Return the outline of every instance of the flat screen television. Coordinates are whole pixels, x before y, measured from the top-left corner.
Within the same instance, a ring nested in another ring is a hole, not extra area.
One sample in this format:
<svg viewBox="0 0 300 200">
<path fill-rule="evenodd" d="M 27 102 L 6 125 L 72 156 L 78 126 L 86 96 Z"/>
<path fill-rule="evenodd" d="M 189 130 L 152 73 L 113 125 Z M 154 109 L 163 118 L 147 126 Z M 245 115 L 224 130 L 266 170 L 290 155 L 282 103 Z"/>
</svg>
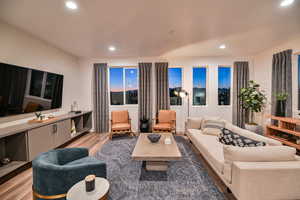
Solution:
<svg viewBox="0 0 300 200">
<path fill-rule="evenodd" d="M 63 75 L 22 67 L 4 63 L 0 63 L 0 117 L 3 117 L 21 114 L 36 112 L 54 109 L 61 108 L 62 103 L 63 87 Z"/>
</svg>

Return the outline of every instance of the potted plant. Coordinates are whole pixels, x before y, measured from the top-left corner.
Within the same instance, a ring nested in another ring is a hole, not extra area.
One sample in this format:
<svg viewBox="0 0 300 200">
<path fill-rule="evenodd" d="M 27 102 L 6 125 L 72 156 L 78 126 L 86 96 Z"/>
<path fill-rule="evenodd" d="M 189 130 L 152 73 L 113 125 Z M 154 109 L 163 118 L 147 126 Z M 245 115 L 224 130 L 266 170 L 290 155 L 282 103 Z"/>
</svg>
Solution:
<svg viewBox="0 0 300 200">
<path fill-rule="evenodd" d="M 288 99 L 288 94 L 286 93 L 277 93 L 276 96 L 276 111 L 275 115 L 281 117 L 285 117 L 286 103 L 287 97 Z"/>
<path fill-rule="evenodd" d="M 266 102 L 266 97 L 264 93 L 259 89 L 260 85 L 255 82 L 256 81 L 250 80 L 247 88 L 241 88 L 239 97 L 242 103 L 242 107 L 250 114 L 249 120 L 250 121 L 245 124 L 245 128 L 250 131 L 257 132 L 258 128 L 258 123 L 257 125 L 254 121 L 254 113 L 258 113 L 262 111 Z"/>
</svg>

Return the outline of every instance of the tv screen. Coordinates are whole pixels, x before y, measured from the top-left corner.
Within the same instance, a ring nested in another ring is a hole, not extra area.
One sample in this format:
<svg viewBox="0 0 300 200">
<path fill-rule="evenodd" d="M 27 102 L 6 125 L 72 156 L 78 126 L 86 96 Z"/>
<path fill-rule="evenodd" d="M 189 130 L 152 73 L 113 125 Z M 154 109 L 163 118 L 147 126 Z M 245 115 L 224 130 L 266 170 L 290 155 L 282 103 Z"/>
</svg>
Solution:
<svg viewBox="0 0 300 200">
<path fill-rule="evenodd" d="M 3 63 L 0 63 L 0 117 L 4 117 L 14 115 L 43 111 L 47 110 L 60 108 L 62 104 L 63 82 L 63 75 L 22 67 L 17 66 Z"/>
</svg>

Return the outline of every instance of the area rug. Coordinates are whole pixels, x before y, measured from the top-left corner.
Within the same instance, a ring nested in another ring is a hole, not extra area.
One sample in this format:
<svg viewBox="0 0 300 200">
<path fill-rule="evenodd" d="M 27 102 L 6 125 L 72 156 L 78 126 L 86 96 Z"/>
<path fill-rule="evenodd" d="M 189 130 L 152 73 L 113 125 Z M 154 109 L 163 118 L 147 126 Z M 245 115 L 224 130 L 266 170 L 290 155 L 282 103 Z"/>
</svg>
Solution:
<svg viewBox="0 0 300 200">
<path fill-rule="evenodd" d="M 134 148 L 137 138 L 117 138 L 104 144 L 100 151 L 97 151 L 96 158 L 107 163 L 107 178 L 110 183 L 109 199 L 112 200 L 220 200 L 225 199 L 224 195 L 218 189 L 214 183 L 201 162 L 186 140 L 180 136 L 176 136 L 175 139 L 182 154 L 183 158 L 179 161 L 170 162 L 168 172 L 157 172 L 145 171 L 142 161 L 133 161 L 131 158 L 131 154 Z"/>
</svg>

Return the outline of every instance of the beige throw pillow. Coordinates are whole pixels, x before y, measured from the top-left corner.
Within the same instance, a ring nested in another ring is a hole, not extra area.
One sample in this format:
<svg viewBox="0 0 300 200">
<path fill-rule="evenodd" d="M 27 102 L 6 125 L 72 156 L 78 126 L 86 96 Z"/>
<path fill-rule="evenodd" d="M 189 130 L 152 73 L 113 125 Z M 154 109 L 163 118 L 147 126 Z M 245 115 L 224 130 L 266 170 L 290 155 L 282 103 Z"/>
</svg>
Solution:
<svg viewBox="0 0 300 200">
<path fill-rule="evenodd" d="M 201 129 L 202 118 L 189 118 L 187 121 L 188 125 L 187 123 L 189 129 Z"/>
<path fill-rule="evenodd" d="M 201 129 L 204 135 L 205 134 L 210 135 L 219 136 L 221 132 L 221 129 L 225 127 L 225 121 L 224 121 L 220 119 L 215 119 L 211 118 L 213 119 L 204 119 L 202 122 Z"/>
<path fill-rule="evenodd" d="M 217 128 L 204 128 L 202 131 L 203 134 L 215 136 L 219 136 L 221 133 L 222 132 L 221 129 Z"/>
</svg>

